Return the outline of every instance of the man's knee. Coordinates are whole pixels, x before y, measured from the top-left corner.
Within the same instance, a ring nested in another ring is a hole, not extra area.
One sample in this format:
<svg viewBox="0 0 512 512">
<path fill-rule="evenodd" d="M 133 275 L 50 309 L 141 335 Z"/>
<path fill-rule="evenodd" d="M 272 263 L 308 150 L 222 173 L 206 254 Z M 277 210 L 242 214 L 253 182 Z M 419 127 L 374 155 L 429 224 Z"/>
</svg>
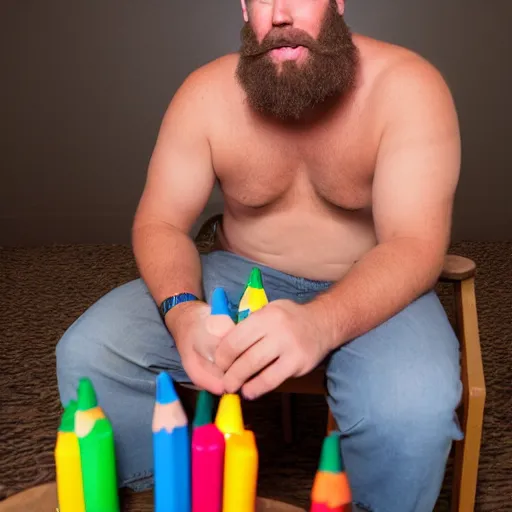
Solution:
<svg viewBox="0 0 512 512">
<path fill-rule="evenodd" d="M 57 374 L 62 401 L 70 399 L 71 389 L 76 386 L 81 377 L 93 378 L 97 373 L 109 377 L 115 370 L 116 366 L 122 365 L 124 360 L 136 361 L 140 351 L 137 345 L 136 325 L 137 321 L 136 311 L 128 308 L 134 308 L 141 302 L 139 298 L 141 285 L 134 281 L 112 291 L 100 299 L 79 317 L 67 330 L 57 345 L 56 352 Z"/>
<path fill-rule="evenodd" d="M 159 316 L 158 309 L 144 284 L 139 279 L 115 289 L 103 297 L 93 305 L 67 330 L 57 346 L 56 350 L 58 383 L 62 401 L 66 402 L 72 398 L 80 377 L 88 377 L 98 384 L 99 388 L 105 387 L 104 392 L 115 383 L 129 387 L 144 385 L 144 391 L 152 391 L 152 369 L 167 368 L 183 379 L 185 378 L 173 340 Z"/>
<path fill-rule="evenodd" d="M 109 364 L 108 350 L 107 350 L 100 333 L 88 332 L 87 322 L 84 324 L 79 321 L 71 326 L 64 334 L 58 343 L 56 349 L 56 356 L 57 376 L 60 396 L 63 404 L 65 404 L 70 400 L 75 398 L 77 384 L 80 378 L 85 377 L 93 378 L 94 374 L 98 372 L 105 373 L 105 369 Z"/>
<path fill-rule="evenodd" d="M 352 393 L 352 399 L 329 397 L 329 405 L 338 423 L 342 433 L 348 434 L 363 430 L 371 431 L 373 439 L 389 442 L 394 440 L 405 445 L 415 440 L 419 442 L 437 442 L 448 437 L 460 438 L 455 418 L 461 390 L 459 383 L 446 381 L 442 383 L 433 383 L 430 389 L 415 387 L 414 382 L 404 383 L 403 387 L 391 389 L 381 388 L 370 390 L 364 385 L 359 387 L 358 393 Z"/>
<path fill-rule="evenodd" d="M 442 449 L 454 439 L 458 439 L 460 435 L 456 420 L 456 410 L 460 395 L 460 384 L 447 378 L 432 382 L 426 385 L 415 380 L 413 375 L 409 375 L 409 379 L 404 379 L 401 385 L 375 395 L 369 406 L 366 420 L 367 426 L 374 433 L 375 438 L 387 443 L 391 446 L 395 446 L 397 453 L 408 454 L 414 458 L 436 449 Z"/>
</svg>

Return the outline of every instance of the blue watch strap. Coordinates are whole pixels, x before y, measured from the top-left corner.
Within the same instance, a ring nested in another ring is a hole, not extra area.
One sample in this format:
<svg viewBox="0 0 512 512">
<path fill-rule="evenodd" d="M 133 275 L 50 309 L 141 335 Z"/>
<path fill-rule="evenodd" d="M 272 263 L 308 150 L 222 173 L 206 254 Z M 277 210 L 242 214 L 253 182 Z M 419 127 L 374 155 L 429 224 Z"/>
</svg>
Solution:
<svg viewBox="0 0 512 512">
<path fill-rule="evenodd" d="M 197 301 L 200 299 L 194 295 L 190 293 L 181 293 L 170 297 L 164 300 L 161 304 L 159 308 L 160 314 L 163 320 L 168 312 L 174 307 L 181 303 L 192 301 Z"/>
</svg>

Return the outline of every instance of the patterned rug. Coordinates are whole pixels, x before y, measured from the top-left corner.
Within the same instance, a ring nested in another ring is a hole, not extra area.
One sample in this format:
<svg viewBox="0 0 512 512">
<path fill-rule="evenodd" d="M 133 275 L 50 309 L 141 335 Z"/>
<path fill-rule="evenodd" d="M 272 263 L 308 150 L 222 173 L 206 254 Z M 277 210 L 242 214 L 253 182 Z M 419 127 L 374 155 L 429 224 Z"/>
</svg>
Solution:
<svg viewBox="0 0 512 512">
<path fill-rule="evenodd" d="M 54 480 L 53 451 L 60 408 L 56 386 L 54 352 L 55 344 L 68 326 L 92 303 L 111 289 L 137 276 L 137 271 L 129 248 L 122 246 L 58 246 L 54 247 L 0 249 L 0 484 L 4 495 L 10 495 L 32 486 Z M 451 251 L 474 259 L 478 264 L 477 295 L 481 337 L 487 386 L 488 389 L 476 511 L 512 511 L 512 403 L 510 362 L 512 358 L 512 243 L 466 243 L 456 244 Z M 296 441 L 291 446 L 283 443 L 280 420 L 280 397 L 272 394 L 246 407 L 246 417 L 257 433 L 261 454 L 260 494 L 306 507 L 315 471 L 326 420 L 326 405 L 321 398 L 299 396 L 296 400 Z M 152 511 L 150 495 L 126 496 L 127 510 Z M 449 488 L 451 472 L 449 467 L 437 510 L 449 510 Z M 450 306 L 447 290 L 439 288 L 439 292 L 448 310 Z"/>
</svg>

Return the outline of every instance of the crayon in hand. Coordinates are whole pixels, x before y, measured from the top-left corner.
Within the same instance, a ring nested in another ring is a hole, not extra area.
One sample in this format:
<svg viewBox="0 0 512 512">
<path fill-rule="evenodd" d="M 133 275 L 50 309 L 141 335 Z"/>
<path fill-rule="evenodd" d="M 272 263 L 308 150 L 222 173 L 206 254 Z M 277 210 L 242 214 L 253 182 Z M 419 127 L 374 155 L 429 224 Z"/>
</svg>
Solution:
<svg viewBox="0 0 512 512">
<path fill-rule="evenodd" d="M 250 314 L 255 312 L 269 303 L 263 285 L 262 275 L 260 269 L 256 267 L 254 267 L 251 272 L 249 279 L 239 305 L 238 312 L 238 322 L 239 322 L 248 317 Z"/>
<path fill-rule="evenodd" d="M 83 490 L 82 475 L 79 444 L 78 439 L 75 433 L 75 415 L 77 407 L 77 401 L 71 401 L 65 408 L 58 431 L 54 455 L 55 455 L 57 490 L 59 509 L 60 512 L 85 512 L 85 506 Z"/>
<path fill-rule="evenodd" d="M 191 506 L 191 487 L 190 448 L 187 418 L 174 387 L 171 377 L 163 371 L 156 379 L 156 401 L 154 410 L 152 427 L 153 435 L 154 475 L 155 484 L 154 488 L 155 512 L 190 512 Z"/>
<path fill-rule="evenodd" d="M 340 439 L 338 434 L 334 433 L 325 438 L 323 443 L 319 467 L 314 480 L 311 498 L 311 507 L 310 512 L 349 512 L 353 509 L 351 503 L 352 499 L 349 481 L 344 469 L 340 446 Z"/>
<path fill-rule="evenodd" d="M 223 288 L 217 288 L 212 292 L 211 303 L 211 314 L 207 321 L 207 328 L 210 333 L 218 337 L 223 337 L 234 327 L 235 323 L 231 315 L 229 303 L 227 295 Z"/>
<path fill-rule="evenodd" d="M 120 512 L 116 470 L 116 462 L 113 430 L 110 422 L 106 417 L 103 411 L 98 405 L 96 394 L 92 382 L 87 377 L 79 380 L 78 395 L 78 407 L 75 417 L 75 431 L 79 441 L 86 512 Z"/>
</svg>

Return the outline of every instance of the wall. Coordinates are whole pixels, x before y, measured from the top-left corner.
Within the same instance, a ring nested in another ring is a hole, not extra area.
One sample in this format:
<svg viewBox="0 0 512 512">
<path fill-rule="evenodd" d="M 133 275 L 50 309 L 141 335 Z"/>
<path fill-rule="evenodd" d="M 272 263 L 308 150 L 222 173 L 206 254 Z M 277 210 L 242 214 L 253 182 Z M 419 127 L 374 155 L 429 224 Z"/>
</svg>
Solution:
<svg viewBox="0 0 512 512">
<path fill-rule="evenodd" d="M 47 243 L 128 243 L 133 214 L 144 183 L 146 170 L 164 110 L 185 76 L 196 67 L 238 47 L 241 18 L 237 1 L 90 0 L 69 3 L 63 0 L 4 0 L 0 5 L 0 62 L 2 77 L 0 84 L 0 245 L 27 245 Z M 510 239 L 512 222 L 512 202 L 507 199 L 512 185 L 512 154 L 506 144 L 512 110 L 509 88 L 512 81 L 512 67 L 508 64 L 511 45 L 512 4 L 506 0 L 495 0 L 485 5 L 475 0 L 348 0 L 347 19 L 353 30 L 413 48 L 433 62 L 445 75 L 453 91 L 460 114 L 464 146 L 463 169 L 454 218 L 454 239 Z M 216 190 L 204 216 L 221 209 L 221 199 Z"/>
</svg>

